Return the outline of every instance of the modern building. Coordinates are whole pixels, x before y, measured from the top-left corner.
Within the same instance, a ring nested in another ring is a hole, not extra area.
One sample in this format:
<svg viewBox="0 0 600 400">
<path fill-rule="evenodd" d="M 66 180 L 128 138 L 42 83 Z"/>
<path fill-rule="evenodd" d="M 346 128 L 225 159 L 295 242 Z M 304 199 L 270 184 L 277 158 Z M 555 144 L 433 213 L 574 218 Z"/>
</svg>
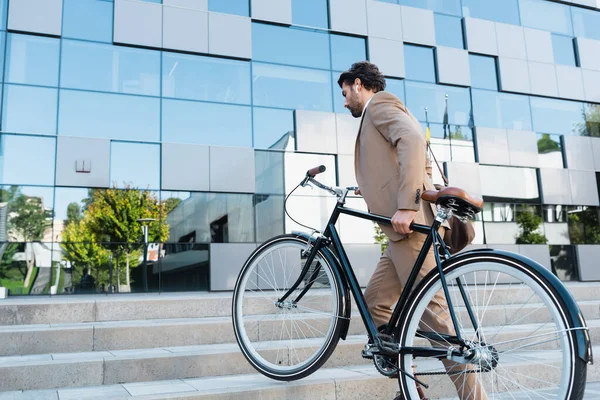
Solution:
<svg viewBox="0 0 600 400">
<path fill-rule="evenodd" d="M 475 222 L 477 236 L 474 245 L 514 250 L 538 260 L 565 280 L 599 280 L 600 247 L 599 201 L 600 169 L 600 0 L 493 0 L 0 0 L 2 91 L 0 150 L 0 236 L 6 241 L 1 244 L 0 281 L 12 294 L 67 293 L 90 291 L 134 291 L 231 290 L 241 264 L 258 243 L 276 235 L 298 229 L 322 229 L 336 200 L 318 189 L 296 188 L 307 169 L 323 163 L 328 170 L 318 178 L 329 185 L 354 186 L 353 147 L 359 122 L 345 110 L 337 77 L 354 62 L 367 59 L 377 64 L 387 77 L 387 90 L 398 96 L 431 133 L 432 150 L 453 184 L 485 199 L 485 209 Z M 343 217 L 338 227 L 361 282 L 365 285 L 381 253 L 372 222 Z M 349 198 L 348 206 L 366 210 L 361 197 Z M 138 190 L 132 198 L 109 188 Z M 150 224 L 148 242 L 143 237 L 141 224 Z M 118 214 L 110 207 L 111 201 L 121 204 Z M 435 181 L 443 182 L 434 164 Z"/>
</svg>

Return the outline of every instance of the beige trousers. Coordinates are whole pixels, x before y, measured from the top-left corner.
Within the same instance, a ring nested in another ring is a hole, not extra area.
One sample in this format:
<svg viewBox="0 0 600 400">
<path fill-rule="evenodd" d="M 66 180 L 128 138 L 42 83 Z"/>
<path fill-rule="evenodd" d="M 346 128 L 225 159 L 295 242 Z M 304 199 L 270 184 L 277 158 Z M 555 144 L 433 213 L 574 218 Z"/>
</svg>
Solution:
<svg viewBox="0 0 600 400">
<path fill-rule="evenodd" d="M 392 314 L 392 307 L 398 301 L 425 240 L 425 235 L 414 232 L 406 238 L 397 242 L 392 241 L 382 256 L 370 280 L 365 292 L 365 298 L 369 310 L 377 327 L 388 322 Z M 455 334 L 450 316 L 447 311 L 447 303 L 441 289 L 434 297 L 422 317 L 420 325 L 421 330 L 451 334 Z M 477 380 L 477 375 L 473 373 L 449 375 L 457 389 L 458 394 L 461 400 L 487 400 L 487 395 Z M 418 276 L 418 282 L 436 266 L 433 250 L 430 251 Z M 446 370 L 455 372 L 474 366 L 467 366 L 447 360 L 443 362 Z"/>
</svg>

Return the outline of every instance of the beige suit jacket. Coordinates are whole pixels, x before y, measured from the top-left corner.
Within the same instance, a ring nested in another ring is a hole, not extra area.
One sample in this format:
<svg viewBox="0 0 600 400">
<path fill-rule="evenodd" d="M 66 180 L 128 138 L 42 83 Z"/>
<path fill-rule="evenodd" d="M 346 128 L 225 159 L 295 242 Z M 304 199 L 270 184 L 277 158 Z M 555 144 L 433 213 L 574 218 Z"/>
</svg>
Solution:
<svg viewBox="0 0 600 400">
<path fill-rule="evenodd" d="M 422 193 L 426 190 L 435 189 L 431 179 L 431 165 L 427 152 L 425 137 L 420 124 L 400 100 L 391 93 L 383 91 L 375 94 L 372 98 L 363 114 L 355 146 L 355 175 L 362 195 L 371 213 L 392 217 L 398 209 L 417 210 L 414 223 L 431 225 L 436 214 L 435 206 L 421 200 Z M 380 224 L 382 231 L 393 241 L 400 240 L 407 236 L 395 232 L 391 226 Z M 425 207 L 431 207 L 433 213 L 425 212 Z"/>
</svg>

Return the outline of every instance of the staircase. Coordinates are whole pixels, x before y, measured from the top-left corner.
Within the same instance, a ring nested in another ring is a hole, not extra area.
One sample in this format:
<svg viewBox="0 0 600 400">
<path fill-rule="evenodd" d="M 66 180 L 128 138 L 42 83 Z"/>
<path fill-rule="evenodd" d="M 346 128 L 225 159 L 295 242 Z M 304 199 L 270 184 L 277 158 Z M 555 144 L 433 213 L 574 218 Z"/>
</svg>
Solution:
<svg viewBox="0 0 600 400">
<path fill-rule="evenodd" d="M 231 321 L 231 293 L 186 293 L 182 294 L 139 294 L 100 296 L 68 296 L 11 298 L 0 302 L 0 399 L 105 399 L 304 399 L 393 399 L 397 389 L 397 381 L 380 376 L 370 361 L 361 358 L 361 351 L 367 339 L 358 312 L 353 313 L 348 340 L 340 341 L 333 355 L 322 369 L 302 380 L 288 383 L 273 381 L 257 373 L 244 358 L 235 341 Z M 590 327 L 593 344 L 600 343 L 600 283 L 569 283 L 568 287 L 578 301 Z M 600 370 L 595 364 L 588 367 L 588 382 L 600 382 Z M 591 384 L 588 393 L 600 394 L 600 386 Z M 522 361 L 509 368 L 528 368 Z M 439 398 L 446 397 L 452 393 L 440 393 Z M 594 352 L 600 354 L 600 346 Z"/>
</svg>

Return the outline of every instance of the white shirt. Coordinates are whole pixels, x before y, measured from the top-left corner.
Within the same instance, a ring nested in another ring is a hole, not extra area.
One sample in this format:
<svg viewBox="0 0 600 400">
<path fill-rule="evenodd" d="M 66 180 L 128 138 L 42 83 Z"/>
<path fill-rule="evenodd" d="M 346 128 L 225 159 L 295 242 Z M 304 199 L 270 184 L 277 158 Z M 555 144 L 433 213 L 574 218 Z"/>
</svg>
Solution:
<svg viewBox="0 0 600 400">
<path fill-rule="evenodd" d="M 366 102 L 366 103 L 363 109 L 362 115 L 364 115 L 364 113 L 367 107 L 371 100 L 372 100 L 373 96 Z"/>
</svg>

